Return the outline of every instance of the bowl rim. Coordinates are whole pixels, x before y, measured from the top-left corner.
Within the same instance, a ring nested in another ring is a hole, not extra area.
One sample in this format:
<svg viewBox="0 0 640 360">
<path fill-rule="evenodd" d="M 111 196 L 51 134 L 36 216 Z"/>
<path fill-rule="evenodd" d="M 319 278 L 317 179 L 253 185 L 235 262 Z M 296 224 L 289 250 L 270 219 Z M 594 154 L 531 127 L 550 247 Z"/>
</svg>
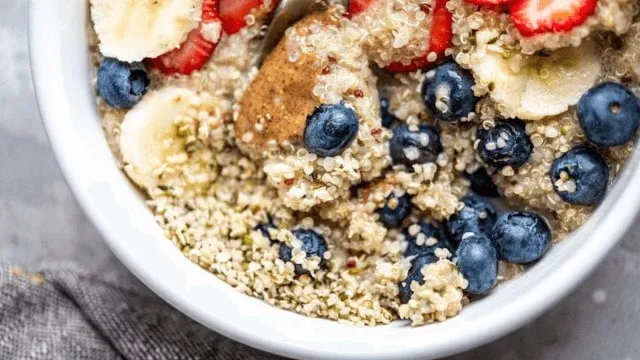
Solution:
<svg viewBox="0 0 640 360">
<path fill-rule="evenodd" d="M 528 293 L 513 297 L 500 311 L 500 315 L 475 323 L 473 329 L 466 327 L 460 329 L 460 337 L 437 344 L 406 344 L 402 349 L 378 351 L 376 346 L 354 352 L 339 352 L 325 345 L 311 342 L 295 342 L 290 339 L 274 339 L 245 329 L 196 304 L 186 295 L 177 291 L 174 283 L 158 278 L 138 255 L 129 253 L 126 245 L 127 237 L 110 222 L 108 214 L 102 212 L 98 202 L 83 190 L 89 185 L 86 177 L 78 176 L 75 162 L 73 141 L 69 140 L 57 126 L 69 114 L 61 112 L 60 101 L 70 101 L 49 82 L 56 70 L 56 61 L 50 61 L 56 41 L 43 41 L 51 37 L 57 39 L 46 20 L 62 0 L 29 0 L 29 49 L 34 87 L 40 113 L 47 136 L 59 165 L 65 178 L 81 207 L 98 230 L 110 249 L 134 275 L 166 301 L 196 321 L 225 336 L 257 348 L 284 356 L 321 359 L 381 359 L 391 355 L 413 358 L 438 357 L 455 354 L 494 340 L 507 334 L 536 318 L 578 286 L 594 269 L 627 232 L 640 209 L 640 187 L 628 186 L 640 182 L 640 170 L 637 147 L 604 202 L 584 225 L 572 234 L 570 238 L 582 237 L 592 246 L 580 246 L 554 270 L 554 275 L 532 285 Z M 360 334 L 361 330 L 355 328 L 352 332 Z M 535 267 L 526 272 L 536 272 Z M 312 319 L 307 322 L 324 320 Z"/>
</svg>

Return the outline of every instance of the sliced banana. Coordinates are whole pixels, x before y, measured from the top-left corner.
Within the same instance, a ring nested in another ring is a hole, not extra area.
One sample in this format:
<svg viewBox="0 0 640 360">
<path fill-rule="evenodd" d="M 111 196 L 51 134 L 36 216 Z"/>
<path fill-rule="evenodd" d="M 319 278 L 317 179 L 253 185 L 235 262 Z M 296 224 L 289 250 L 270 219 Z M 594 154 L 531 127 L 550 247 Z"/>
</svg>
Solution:
<svg viewBox="0 0 640 360">
<path fill-rule="evenodd" d="M 594 41 L 584 41 L 581 46 L 565 48 L 553 52 L 546 56 L 535 55 L 531 56 L 518 55 L 505 56 L 502 49 L 498 46 L 490 44 L 490 38 L 498 36 L 490 30 L 484 30 L 477 33 L 478 44 L 477 51 L 471 58 L 470 66 L 478 83 L 489 90 L 489 95 L 496 103 L 503 116 L 508 117 L 517 117 L 527 120 L 537 120 L 550 116 L 561 114 L 577 103 L 582 95 L 594 85 L 600 75 L 601 67 L 601 50 Z"/>
<path fill-rule="evenodd" d="M 470 64 L 473 73 L 477 83 L 489 91 L 489 95 L 498 106 L 499 110 L 504 116 L 509 117 L 515 116 L 521 105 L 522 94 L 525 92 L 528 80 L 528 75 L 521 72 L 520 68 L 521 64 L 515 59 L 506 60 L 500 54 L 493 52 L 488 52 L 482 56 L 480 60 Z"/>
<path fill-rule="evenodd" d="M 146 58 L 153 58 L 179 47 L 181 43 L 185 41 L 189 32 L 197 27 L 201 19 L 202 0 L 90 0 L 91 6 L 91 14 L 100 43 L 100 50 L 104 56 L 117 58 L 122 61 L 131 62 L 140 61 Z"/>
<path fill-rule="evenodd" d="M 126 114 L 120 128 L 120 150 L 125 164 L 124 169 L 133 181 L 143 188 L 148 189 L 156 187 L 159 183 L 159 171 L 168 163 L 171 157 L 185 153 L 185 140 L 177 135 L 177 128 L 175 121 L 179 115 L 185 114 L 192 106 L 194 99 L 198 96 L 192 91 L 187 89 L 174 87 L 168 87 L 147 94 L 139 103 Z"/>
</svg>

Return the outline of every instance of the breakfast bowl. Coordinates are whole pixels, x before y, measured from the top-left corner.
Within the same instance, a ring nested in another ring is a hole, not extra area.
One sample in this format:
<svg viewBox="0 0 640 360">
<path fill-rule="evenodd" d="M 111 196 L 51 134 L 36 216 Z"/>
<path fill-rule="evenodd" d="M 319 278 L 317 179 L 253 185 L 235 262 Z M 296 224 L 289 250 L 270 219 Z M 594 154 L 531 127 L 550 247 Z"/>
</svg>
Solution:
<svg viewBox="0 0 640 360">
<path fill-rule="evenodd" d="M 640 184 L 639 154 L 634 151 L 605 199 L 585 224 L 549 251 L 539 262 L 512 280 L 497 287 L 488 295 L 472 302 L 457 316 L 444 322 L 414 328 L 405 321 L 395 321 L 389 325 L 373 327 L 358 327 L 322 319 L 306 317 L 271 306 L 257 299 L 245 295 L 190 261 L 166 238 L 145 203 L 145 199 L 118 166 L 110 150 L 101 127 L 94 93 L 87 43 L 88 4 L 86 0 L 30 0 L 29 46 L 35 89 L 43 122 L 54 152 L 66 179 L 79 203 L 113 252 L 133 274 L 167 302 L 196 321 L 221 334 L 250 346 L 288 357 L 316 359 L 383 359 L 388 358 L 417 359 L 438 358 L 461 352 L 497 339 L 535 319 L 568 294 L 594 270 L 613 246 L 624 237 L 640 209 Z"/>
</svg>

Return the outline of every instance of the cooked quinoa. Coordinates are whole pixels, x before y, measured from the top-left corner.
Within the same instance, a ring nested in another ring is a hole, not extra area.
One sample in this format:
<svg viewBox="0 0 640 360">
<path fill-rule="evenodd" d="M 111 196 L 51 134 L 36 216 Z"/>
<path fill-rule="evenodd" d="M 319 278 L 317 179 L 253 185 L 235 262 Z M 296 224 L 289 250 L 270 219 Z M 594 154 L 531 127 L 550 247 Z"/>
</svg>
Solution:
<svg viewBox="0 0 640 360">
<path fill-rule="evenodd" d="M 476 129 L 492 129 L 501 118 L 512 115 L 490 95 L 493 84 L 477 82 L 473 92 L 481 98 L 475 110 L 458 123 L 438 122 L 425 107 L 420 88 L 426 73 L 391 74 L 381 69 L 393 62 L 406 63 L 427 51 L 431 15 L 422 10 L 434 5 L 434 0 L 391 0 L 377 2 L 366 12 L 348 19 L 339 5 L 292 26 L 262 67 L 258 67 L 260 43 L 265 29 L 265 16 L 248 15 L 248 25 L 233 36 L 223 35 L 206 67 L 192 74 L 168 76 L 152 69 L 150 92 L 169 87 L 181 87 L 193 90 L 186 109 L 173 121 L 171 147 L 176 153 L 153 166 L 151 186 L 143 187 L 148 205 L 165 235 L 187 258 L 247 295 L 259 298 L 270 304 L 308 316 L 326 318 L 358 326 L 386 324 L 397 319 L 409 319 L 414 326 L 455 317 L 472 298 L 464 291 L 469 283 L 456 268 L 454 256 L 444 248 L 434 251 L 439 260 L 421 269 L 425 284 L 411 283 L 412 299 L 403 305 L 398 297 L 398 284 L 406 279 L 411 259 L 404 256 L 407 244 L 403 230 L 381 224 L 378 211 L 392 193 L 397 198 L 410 194 L 412 206 L 407 223 L 423 221 L 445 222 L 465 205 L 460 200 L 471 191 L 467 175 L 484 166 L 477 154 Z M 595 41 L 602 49 L 598 82 L 613 80 L 625 84 L 639 96 L 640 24 L 634 20 L 639 8 L 634 0 L 600 0 L 595 13 L 584 24 L 566 33 L 523 38 L 510 22 L 508 14 L 484 9 L 463 0 L 448 0 L 447 7 L 453 15 L 453 41 L 446 54 L 468 70 L 484 58 L 483 45 L 499 49 L 507 62 L 521 63 L 534 55 Z M 555 193 L 549 173 L 552 162 L 571 148 L 586 141 L 573 105 L 566 112 L 526 122 L 526 131 L 534 148 L 529 160 L 519 168 L 508 166 L 490 173 L 507 207 L 539 213 L 548 220 L 556 243 L 586 221 L 594 207 L 568 204 Z M 319 105 L 343 102 L 360 116 L 357 136 L 339 156 L 318 157 L 300 144 L 308 113 Z M 409 167 L 393 165 L 388 144 L 393 132 L 381 125 L 380 94 L 388 97 L 390 113 L 412 130 L 425 123 L 438 129 L 443 149 L 435 161 Z M 122 168 L 137 184 L 137 172 L 124 159 L 120 148 L 121 124 L 128 111 L 115 109 L 96 95 L 108 143 Z M 329 249 L 320 256 L 307 256 L 294 232 L 298 229 L 312 229 L 325 238 Z M 635 144 L 631 143 L 602 150 L 614 180 Z M 500 261 L 498 283 L 517 276 L 525 266 Z M 91 60 L 96 71 L 102 60 L 97 36 L 89 26 Z M 291 261 L 283 261 L 279 251 L 283 244 L 291 249 Z M 257 227 L 272 222 L 268 235 Z M 420 244 L 433 245 L 433 238 L 423 238 Z M 307 272 L 295 274 L 298 264 Z"/>
</svg>

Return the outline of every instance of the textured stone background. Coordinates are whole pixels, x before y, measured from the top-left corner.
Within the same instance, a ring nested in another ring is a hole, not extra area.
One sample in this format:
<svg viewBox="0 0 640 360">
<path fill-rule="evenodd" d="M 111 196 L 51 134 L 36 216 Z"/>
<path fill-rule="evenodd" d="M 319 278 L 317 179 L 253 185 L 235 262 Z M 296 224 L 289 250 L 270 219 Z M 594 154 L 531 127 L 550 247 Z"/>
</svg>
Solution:
<svg viewBox="0 0 640 360">
<path fill-rule="evenodd" d="M 62 177 L 49 146 L 40 121 L 30 76 L 27 40 L 27 0 L 0 0 L 0 260 L 33 269 L 47 262 L 60 261 L 74 262 L 89 272 L 108 280 L 135 287 L 144 292 L 149 291 L 136 280 L 110 252 L 101 240 L 100 236 L 79 208 Z M 526 359 L 585 359 L 640 360 L 640 246 L 636 236 L 632 236 L 616 248 L 591 278 L 567 299 L 532 324 L 501 340 L 474 351 L 455 357 L 456 360 L 485 359 L 505 360 Z"/>
</svg>

